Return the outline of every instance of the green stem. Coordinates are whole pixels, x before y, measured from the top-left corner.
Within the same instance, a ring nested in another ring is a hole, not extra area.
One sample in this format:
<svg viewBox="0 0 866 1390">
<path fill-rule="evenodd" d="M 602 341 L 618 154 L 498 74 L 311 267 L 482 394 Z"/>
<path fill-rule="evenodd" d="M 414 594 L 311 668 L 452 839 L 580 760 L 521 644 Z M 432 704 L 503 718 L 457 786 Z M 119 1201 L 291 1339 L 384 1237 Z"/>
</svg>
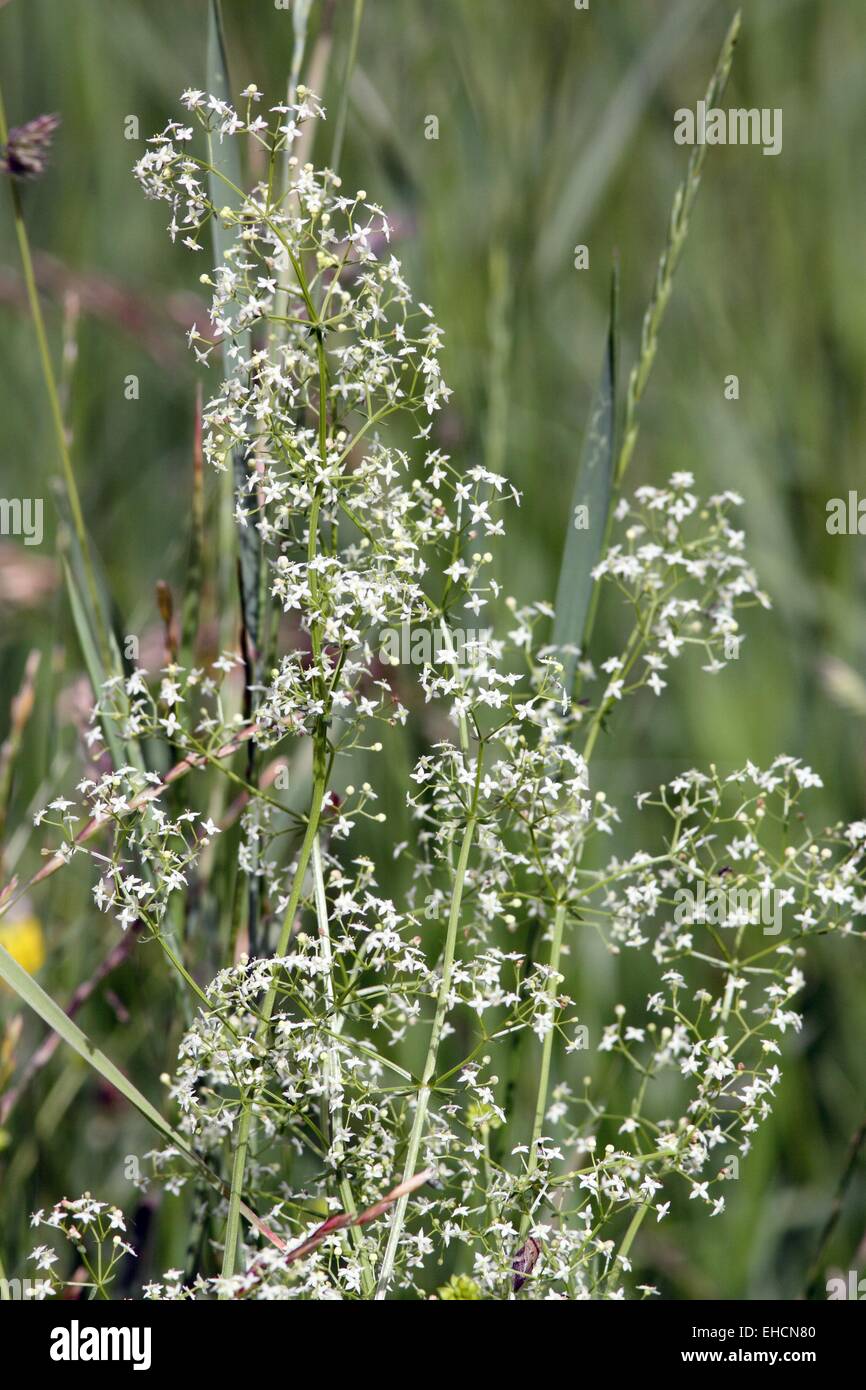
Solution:
<svg viewBox="0 0 866 1390">
<path fill-rule="evenodd" d="M 229 1278 L 233 1275 L 235 1267 L 240 1219 L 240 1210 L 252 1117 L 252 1105 L 244 1102 L 234 1154 L 222 1269 L 222 1278 Z M 276 951 L 277 957 L 285 954 L 302 891 L 304 879 L 317 834 L 325 783 L 323 776 L 318 776 L 314 783 L 309 818 Z M 277 981 L 273 978 L 265 998 L 259 1023 L 256 1032 L 256 1042 L 263 1042 L 269 1029 L 277 994 Z"/>
<path fill-rule="evenodd" d="M 647 1213 L 651 1204 L 647 1202 L 636 1211 L 628 1228 L 619 1250 L 614 1260 L 607 1281 L 608 1285 L 614 1281 L 617 1267 L 627 1258 L 634 1240 Z"/>
<path fill-rule="evenodd" d="M 430 1094 L 430 1083 L 435 1073 L 439 1046 L 447 1012 L 455 955 L 456 940 L 467 866 L 476 827 L 476 811 L 474 806 L 464 830 L 456 872 L 447 929 L 441 978 L 435 1014 L 404 1167 L 402 1181 L 407 1182 L 415 1173 L 421 1140 L 425 1126 Z M 393 1271 L 397 1250 L 402 1233 L 408 1200 L 406 1195 L 395 1206 L 375 1296 L 378 1301 L 386 1298 Z M 481 762 L 481 755 L 479 750 L 479 769 Z"/>
<path fill-rule="evenodd" d="M 357 1207 L 349 1178 L 341 1171 L 344 1156 L 342 1136 L 334 1140 L 335 1131 L 339 1136 L 343 1122 L 342 1103 L 332 1103 L 332 1097 L 341 1093 L 342 1077 L 337 1037 L 342 1025 L 342 1018 L 335 1013 L 335 993 L 329 923 L 321 853 L 318 833 L 313 842 L 312 867 L 320 949 L 323 960 L 327 968 L 324 977 L 324 993 L 332 1030 L 327 1065 L 324 1102 L 323 1133 L 330 1138 L 336 1169 L 338 1189 L 344 1210 L 351 1215 L 357 1215 Z M 366 1296 L 373 1295 L 375 1280 L 364 1234 L 359 1226 L 351 1226 L 350 1237 L 362 1265 L 362 1289 Z"/>
<path fill-rule="evenodd" d="M 245 1168 L 248 1149 L 252 1115 L 251 1106 L 244 1103 L 233 1159 L 228 1212 L 225 1231 L 222 1270 L 222 1278 L 227 1279 L 233 1277 L 237 1252 L 240 1223 L 240 1207 L 245 1175 Z"/>
<path fill-rule="evenodd" d="M 531 1145 L 526 1175 L 530 1176 L 536 1171 L 538 1160 L 538 1146 L 546 1112 L 553 1043 L 556 1029 L 551 1020 L 551 1025 L 544 1038 Z M 549 964 L 550 973 L 546 988 L 547 997 L 552 1002 L 555 998 L 562 947 L 566 908 L 565 904 L 558 904 L 555 914 Z M 531 1221 L 531 1214 L 528 1210 L 521 1219 L 520 1234 L 521 1241 L 525 1239 Z"/>
<path fill-rule="evenodd" d="M 49 400 L 50 411 L 60 458 L 65 490 L 88 585 L 103 665 L 107 674 L 113 667 L 108 644 L 99 618 L 102 613 L 86 533 L 80 498 L 68 447 L 62 409 L 39 299 L 29 242 L 18 184 L 10 177 L 9 181 L 16 232 L 30 312 L 36 336 L 43 377 Z M 2 91 L 0 86 L 0 146 L 8 142 L 8 127 Z"/>
</svg>

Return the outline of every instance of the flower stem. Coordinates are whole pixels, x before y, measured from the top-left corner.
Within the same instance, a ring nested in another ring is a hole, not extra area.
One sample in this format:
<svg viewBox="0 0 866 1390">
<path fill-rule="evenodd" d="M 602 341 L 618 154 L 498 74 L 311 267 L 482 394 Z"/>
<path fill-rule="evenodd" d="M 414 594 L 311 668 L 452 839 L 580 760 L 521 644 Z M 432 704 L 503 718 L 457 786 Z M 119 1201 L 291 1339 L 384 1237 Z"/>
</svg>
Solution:
<svg viewBox="0 0 866 1390">
<path fill-rule="evenodd" d="M 556 1030 L 551 1019 L 551 1025 L 544 1037 L 531 1145 L 526 1176 L 531 1176 L 537 1167 L 538 1157 L 538 1148 L 546 1110 L 551 1063 L 553 1041 Z M 566 909 L 564 904 L 559 904 L 555 911 L 546 993 L 552 1004 L 555 996 L 562 946 Z M 526 1239 L 532 1215 L 528 1210 L 521 1219 L 520 1240 Z"/>
<path fill-rule="evenodd" d="M 435 1073 L 439 1046 L 447 1012 L 455 955 L 456 940 L 467 867 L 476 827 L 476 810 L 474 805 L 464 831 L 456 870 L 445 943 L 442 973 L 435 1014 L 404 1167 L 402 1181 L 407 1182 L 415 1172 L 420 1144 L 426 1121 L 430 1092 L 430 1083 Z M 408 1196 L 403 1196 L 395 1206 L 375 1296 L 378 1301 L 386 1298 L 405 1219 Z M 479 769 L 482 758 L 479 751 Z"/>
<path fill-rule="evenodd" d="M 223 1279 L 230 1279 L 234 1273 L 237 1252 L 240 1220 L 240 1207 L 245 1175 L 245 1168 L 249 1142 L 252 1112 L 250 1105 L 244 1104 L 233 1157 L 229 1203 L 225 1234 L 222 1268 L 221 1272 Z"/>
<path fill-rule="evenodd" d="M 329 923 L 321 852 L 318 833 L 313 841 L 312 856 L 312 869 L 321 957 L 327 968 L 324 977 L 324 990 L 328 1013 L 331 1018 L 331 1041 L 326 1069 L 323 1124 L 323 1134 L 330 1138 L 337 1178 L 337 1185 L 344 1211 L 353 1216 L 357 1215 L 357 1207 L 349 1178 L 341 1172 L 344 1154 L 342 1134 L 343 1116 L 342 1103 L 339 1098 L 342 1090 L 342 1076 L 337 1038 L 343 1019 L 335 1014 L 335 995 Z M 362 1288 L 367 1297 L 374 1292 L 375 1280 L 364 1234 L 360 1226 L 352 1225 L 350 1229 L 350 1236 L 362 1266 Z"/>
<path fill-rule="evenodd" d="M 628 1255 L 642 1223 L 650 1207 L 650 1203 L 646 1202 L 638 1208 L 631 1221 L 612 1265 L 606 1283 L 610 1284 L 614 1279 L 617 1266 L 623 1263 Z"/>
<path fill-rule="evenodd" d="M 19 188 L 11 176 L 9 182 L 18 244 L 29 307 L 36 337 L 41 366 L 59 453 L 65 490 L 75 533 L 83 564 L 92 607 L 97 639 L 106 676 L 112 670 L 113 664 L 101 619 L 102 613 L 86 533 L 81 503 L 68 446 L 62 409 L 41 309 Z M 0 87 L 0 146 L 8 142 L 8 128 L 3 95 Z"/>
<path fill-rule="evenodd" d="M 234 1274 L 240 1221 L 240 1210 L 252 1117 L 252 1105 L 244 1102 L 234 1153 L 222 1268 L 222 1278 L 229 1278 Z M 302 891 L 305 875 L 317 834 L 322 802 L 325 790 L 324 775 L 315 779 L 307 826 L 276 951 L 278 957 L 285 954 Z M 256 1042 L 262 1042 L 268 1032 L 277 994 L 277 981 L 273 978 L 265 998 L 256 1034 Z"/>
</svg>

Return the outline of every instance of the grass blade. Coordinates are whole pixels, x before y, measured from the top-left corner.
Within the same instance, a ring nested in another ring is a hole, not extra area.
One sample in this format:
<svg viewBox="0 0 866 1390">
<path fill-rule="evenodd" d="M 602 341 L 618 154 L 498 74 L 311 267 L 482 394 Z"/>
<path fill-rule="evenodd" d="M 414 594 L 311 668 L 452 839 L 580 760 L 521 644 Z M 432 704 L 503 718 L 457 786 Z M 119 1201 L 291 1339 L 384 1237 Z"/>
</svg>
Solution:
<svg viewBox="0 0 866 1390">
<path fill-rule="evenodd" d="M 149 1101 L 105 1054 L 91 1042 L 83 1032 L 44 989 L 14 959 L 4 946 L 0 945 L 0 976 L 33 1011 L 107 1081 L 113 1086 L 166 1138 L 188 1153 L 187 1145 Z"/>
<path fill-rule="evenodd" d="M 615 267 L 611 281 L 610 319 L 601 377 L 594 401 L 575 480 L 557 589 L 553 641 L 557 646 L 574 648 L 575 652 L 564 654 L 566 691 L 572 689 L 578 649 L 582 650 L 593 591 L 592 572 L 600 558 L 607 529 L 612 494 L 615 452 L 618 275 Z"/>
<path fill-rule="evenodd" d="M 495 473 L 506 472 L 509 408 L 508 370 L 512 349 L 513 290 L 508 254 L 500 244 L 491 249 L 489 260 L 490 301 L 488 317 L 489 368 L 488 379 L 488 402 L 485 435 L 485 466 Z"/>
<path fill-rule="evenodd" d="M 153 1127 L 191 1162 L 205 1173 L 212 1184 L 225 1195 L 226 1186 L 188 1146 L 186 1142 L 119 1068 L 97 1047 L 44 989 L 14 959 L 4 946 L 0 945 L 0 977 L 19 997 L 30 1008 L 97 1072 L 117 1090 Z M 241 1202 L 238 1208 L 251 1224 L 282 1250 L 284 1244 L 256 1215 L 245 1203 Z"/>
<path fill-rule="evenodd" d="M 93 692 L 94 699 L 98 700 L 106 675 L 88 617 L 85 604 L 80 593 L 70 561 L 66 553 L 61 549 L 61 560 L 74 623 L 81 651 Z M 101 724 L 113 766 L 117 768 L 124 766 L 127 760 L 113 721 L 103 717 Z"/>
</svg>

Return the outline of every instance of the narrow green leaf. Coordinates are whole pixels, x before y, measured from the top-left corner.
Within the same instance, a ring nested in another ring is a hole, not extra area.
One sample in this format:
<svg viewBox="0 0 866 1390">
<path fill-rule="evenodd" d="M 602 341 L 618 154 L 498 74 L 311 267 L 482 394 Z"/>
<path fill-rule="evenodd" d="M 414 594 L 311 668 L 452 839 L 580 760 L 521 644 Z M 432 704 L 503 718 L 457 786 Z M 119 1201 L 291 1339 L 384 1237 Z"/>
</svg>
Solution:
<svg viewBox="0 0 866 1390">
<path fill-rule="evenodd" d="M 18 963 L 4 946 L 0 945 L 0 978 L 54 1031 L 109 1083 L 116 1088 L 139 1113 L 191 1163 L 203 1171 L 210 1183 L 225 1195 L 229 1194 L 227 1187 L 188 1146 L 186 1141 L 114 1063 L 97 1047 L 44 989 Z M 240 1202 L 239 1209 L 246 1219 L 271 1241 L 282 1248 L 282 1243 L 244 1202 Z"/>
<path fill-rule="evenodd" d="M 93 691 L 94 699 L 98 699 L 101 688 L 106 676 L 92 631 L 84 602 L 71 565 L 65 553 L 60 553 L 71 610 L 82 654 Z M 123 767 L 128 761 L 113 721 L 106 718 L 100 721 L 114 768 Z"/>
<path fill-rule="evenodd" d="M 607 529 L 612 493 L 616 435 L 616 385 L 618 277 L 616 266 L 612 274 L 609 328 L 600 382 L 594 400 L 573 490 L 557 590 L 553 640 L 556 646 L 582 649 L 593 590 L 592 571 L 599 562 Z M 566 690 L 572 689 L 577 657 L 573 654 L 564 656 Z"/>
<path fill-rule="evenodd" d="M 78 1026 L 24 968 L 0 944 L 0 976 L 35 1013 L 130 1102 L 162 1135 L 188 1153 L 186 1142 L 180 1137 L 147 1099 L 105 1054 L 91 1042 Z"/>
<path fill-rule="evenodd" d="M 112 622 L 108 616 L 112 606 L 102 571 L 91 566 L 91 584 L 87 580 L 82 551 L 63 496 L 56 492 L 60 522 L 57 541 L 73 618 L 81 652 L 94 694 L 94 699 L 98 699 L 103 685 L 109 677 L 123 675 L 123 662 Z M 115 768 L 128 763 L 144 772 L 145 763 L 141 747 L 135 738 L 125 742 L 119 737 L 115 723 L 107 718 L 100 721 Z"/>
</svg>

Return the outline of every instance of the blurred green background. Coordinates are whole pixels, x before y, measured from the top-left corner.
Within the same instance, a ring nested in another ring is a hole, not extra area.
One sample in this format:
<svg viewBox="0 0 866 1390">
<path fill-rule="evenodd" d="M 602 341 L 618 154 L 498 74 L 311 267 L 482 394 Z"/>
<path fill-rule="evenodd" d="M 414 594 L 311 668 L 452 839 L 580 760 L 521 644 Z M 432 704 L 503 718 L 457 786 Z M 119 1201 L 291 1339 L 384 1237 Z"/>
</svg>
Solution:
<svg viewBox="0 0 866 1390">
<path fill-rule="evenodd" d="M 782 751 L 806 758 L 825 780 L 814 801 L 816 823 L 863 816 L 866 743 L 866 542 L 825 533 L 826 501 L 866 483 L 866 277 L 863 272 L 866 9 L 860 0 L 749 0 L 725 104 L 784 109 L 783 153 L 770 159 L 754 147 L 712 148 L 642 416 L 629 487 L 690 469 L 700 491 L 740 490 L 751 557 L 775 606 L 751 619 L 739 661 L 714 678 L 683 662 L 661 702 L 648 697 L 628 709 L 596 753 L 592 780 L 623 806 L 622 852 L 653 824 L 630 814 L 631 795 L 688 765 L 766 763 Z M 689 154 L 673 142 L 673 112 L 701 98 L 734 7 L 724 0 L 594 0 L 584 13 L 567 0 L 365 0 L 341 172 L 391 212 L 410 282 L 445 329 L 445 376 L 455 392 L 438 438 L 455 459 L 500 467 L 525 495 L 498 550 L 499 578 L 520 601 L 553 597 L 582 433 L 602 357 L 612 256 L 620 263 L 623 368 L 631 366 L 674 191 Z M 48 174 L 23 192 L 55 361 L 67 336 L 65 386 L 75 466 L 92 539 L 117 604 L 121 633 L 156 630 L 155 581 L 182 591 L 187 545 L 196 368 L 182 335 L 198 312 L 200 261 L 167 241 L 164 208 L 145 203 L 129 171 L 146 138 L 177 113 L 180 90 L 205 84 L 205 0 L 11 0 L 0 8 L 0 75 L 11 125 L 52 110 L 63 116 Z M 813 950 L 802 1035 L 790 1041 L 776 1112 L 728 1193 L 728 1214 L 710 1223 L 689 1202 L 637 1244 L 640 1267 L 670 1297 L 797 1297 L 866 1105 L 866 960 L 856 946 L 828 942 Z M 7 193 L 0 219 L 2 495 L 45 497 L 48 534 L 40 550 L 0 539 L 0 736 L 30 648 L 44 651 L 36 708 L 19 762 L 7 829 L 5 871 L 29 875 L 40 861 L 27 817 L 47 785 L 72 785 L 79 771 L 80 658 L 62 585 L 56 581 L 50 501 L 56 452 L 23 291 Z M 131 1206 L 123 1159 L 152 1146 L 142 1123 L 63 1050 L 28 1089 L 9 1121 L 0 1154 L 0 1234 L 8 1273 L 15 1273 L 30 1209 L 87 1189 Z M 138 952 L 86 1006 L 80 1021 L 156 1100 L 154 1077 L 170 1068 L 179 1026 L 152 953 Z M 39 979 L 63 1001 L 115 943 L 116 927 L 91 909 L 87 876 L 75 868 L 45 884 L 30 903 L 45 927 L 48 957 Z M 275 101 L 283 95 L 294 42 L 292 13 L 267 0 L 224 0 L 234 92 L 253 80 Z M 618 1000 L 643 1004 L 649 977 L 573 942 L 570 987 L 594 1036 Z M 312 59 L 329 112 L 336 111 L 350 43 L 354 0 L 313 1 L 308 26 L 306 81 Z M 866 1161 L 860 1159 L 826 1263 L 863 1269 Z M 399 839 L 402 767 L 415 753 L 411 742 L 373 770 Z M 143 1275 L 184 1259 L 180 1222 L 147 1245 Z M 44 1030 L 28 1018 L 17 1056 L 25 1060 Z M 312 158 L 327 163 L 334 130 L 322 128 Z M 739 376 L 740 400 L 724 400 L 724 378 Z M 574 269 L 575 245 L 589 246 L 589 269 Z M 128 376 L 139 378 L 139 399 L 125 398 Z M 0 994 L 0 1022 L 19 1011 Z M 438 117 L 438 140 L 424 138 L 430 115 Z M 134 115 L 141 138 L 126 139 Z"/>
</svg>

